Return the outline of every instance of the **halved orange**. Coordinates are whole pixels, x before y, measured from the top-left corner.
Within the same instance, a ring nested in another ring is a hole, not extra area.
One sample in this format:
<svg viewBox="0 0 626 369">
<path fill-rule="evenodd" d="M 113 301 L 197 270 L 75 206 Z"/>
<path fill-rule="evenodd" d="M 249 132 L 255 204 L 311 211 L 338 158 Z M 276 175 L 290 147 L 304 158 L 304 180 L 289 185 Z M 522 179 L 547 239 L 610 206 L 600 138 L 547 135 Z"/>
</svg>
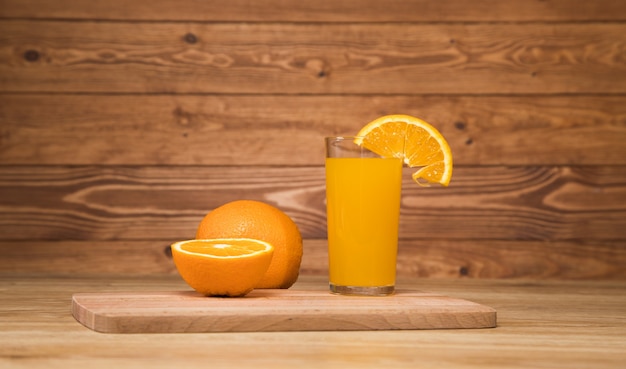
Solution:
<svg viewBox="0 0 626 369">
<path fill-rule="evenodd" d="M 446 140 L 436 128 L 421 119 L 407 115 L 387 115 L 374 120 L 363 127 L 354 142 L 383 157 L 392 157 L 401 158 L 410 167 L 422 167 L 412 175 L 413 179 L 421 185 L 425 180 L 427 184 L 436 183 L 448 187 L 452 174 L 453 162 L 450 148 Z"/>
<path fill-rule="evenodd" d="M 266 242 L 254 239 L 244 238 L 222 238 L 218 239 L 196 239 L 177 242 L 171 245 L 173 259 L 179 273 L 185 282 L 201 294 L 211 296 L 242 296 L 253 290 L 264 276 L 270 265 L 274 251 L 273 246 Z"/>
</svg>

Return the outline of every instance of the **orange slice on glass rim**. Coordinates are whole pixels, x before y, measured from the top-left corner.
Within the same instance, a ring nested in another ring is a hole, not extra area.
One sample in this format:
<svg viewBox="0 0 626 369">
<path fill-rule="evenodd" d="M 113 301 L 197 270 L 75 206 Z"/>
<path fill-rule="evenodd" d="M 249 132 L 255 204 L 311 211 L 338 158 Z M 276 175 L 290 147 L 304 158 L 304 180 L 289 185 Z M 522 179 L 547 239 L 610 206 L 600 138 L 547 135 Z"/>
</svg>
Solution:
<svg viewBox="0 0 626 369">
<path fill-rule="evenodd" d="M 438 184 L 448 187 L 452 174 L 453 162 L 450 148 L 447 142 L 440 132 L 430 124 L 418 118 L 407 115 L 387 115 L 374 120 L 363 127 L 356 136 L 355 143 L 383 157 L 392 157 L 401 158 L 407 166 L 420 168 L 411 176 L 420 185 Z"/>
</svg>

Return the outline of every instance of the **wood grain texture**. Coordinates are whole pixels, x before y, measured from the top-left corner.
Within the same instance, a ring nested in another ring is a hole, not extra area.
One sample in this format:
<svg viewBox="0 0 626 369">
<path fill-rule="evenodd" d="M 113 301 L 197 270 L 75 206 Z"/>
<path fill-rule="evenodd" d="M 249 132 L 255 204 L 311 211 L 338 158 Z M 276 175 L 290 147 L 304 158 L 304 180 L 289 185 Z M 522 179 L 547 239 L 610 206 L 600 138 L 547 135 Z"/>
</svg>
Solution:
<svg viewBox="0 0 626 369">
<path fill-rule="evenodd" d="M 465 300 L 415 290 L 399 289 L 393 295 L 384 297 L 344 296 L 334 295 L 323 288 L 314 291 L 291 289 L 285 290 L 255 290 L 241 298 L 205 297 L 193 291 L 134 292 L 126 293 L 81 293 L 72 295 L 72 314 L 77 321 L 95 331 L 105 333 L 176 333 L 243 332 L 311 331 L 346 331 L 438 329 L 465 329 L 492 328 L 496 326 L 496 311 L 492 308 Z"/>
<path fill-rule="evenodd" d="M 399 275 L 412 277 L 558 279 L 625 279 L 626 223 L 626 2 L 618 0 L 579 1 L 351 0 L 222 0 L 86 1 L 0 0 L 0 248 L 0 272 L 61 275 L 121 275 L 175 274 L 165 248 L 172 241 L 191 237 L 204 213 L 232 199 L 253 198 L 278 206 L 294 218 L 305 236 L 309 256 L 303 262 L 303 274 L 326 275 L 325 226 L 322 137 L 353 134 L 367 122 L 384 114 L 404 113 L 420 117 L 438 126 L 451 145 L 456 165 L 451 187 L 422 189 L 405 180 L 401 219 L 402 257 L 398 265 Z"/>
<path fill-rule="evenodd" d="M 9 167 L 0 167 L 0 238 L 8 240 L 51 239 L 134 240 L 190 238 L 203 216 L 212 209 L 229 201 L 245 198 L 264 201 L 283 209 L 298 225 L 305 238 L 326 238 L 324 174 L 323 167 Z M 456 169 L 454 182 L 447 188 L 422 188 L 411 181 L 408 167 L 404 175 L 400 223 L 400 237 L 407 238 L 564 240 L 569 239 L 625 239 L 626 217 L 626 170 L 624 166 L 584 167 L 460 167 Z"/>
<path fill-rule="evenodd" d="M 0 278 L 0 364 L 7 368 L 85 367 L 90 368 L 165 368 L 169 367 L 204 368 L 249 368 L 269 367 L 278 368 L 379 368 L 383 365 L 403 369 L 437 368 L 464 369 L 549 367 L 555 369 L 578 368 L 614 369 L 622 368 L 626 355 L 624 308 L 626 300 L 625 282 L 480 280 L 454 280 L 414 279 L 403 282 L 402 286 L 477 302 L 495 308 L 498 312 L 498 327 L 494 329 L 468 330 L 321 332 L 260 332 L 217 334 L 156 335 L 152 334 L 107 335 L 97 334 L 77 323 L 70 313 L 71 294 L 87 292 L 109 292 L 156 291 L 186 289 L 185 283 L 173 276 L 165 277 L 158 276 L 137 278 L 29 277 L 11 275 Z M 325 279 L 309 277 L 298 282 L 296 289 L 311 290 L 325 286 Z"/>
<path fill-rule="evenodd" d="M 353 94 L 485 94 L 626 93 L 623 46 L 626 42 L 626 23 L 489 24 L 393 24 L 193 23 L 76 22 L 8 20 L 0 24 L 0 64 L 1 92 L 214 93 Z"/>
<path fill-rule="evenodd" d="M 323 165 L 323 136 L 354 134 L 366 123 L 382 115 L 400 112 L 420 117 L 438 127 L 451 145 L 456 165 L 626 165 L 626 104 L 623 96 L 423 96 L 374 96 L 208 95 L 204 96 L 186 95 L 88 95 L 0 94 L 0 164 L 9 165 L 266 165 Z"/>
<path fill-rule="evenodd" d="M 397 275 L 400 280 L 408 278 L 465 279 L 487 279 L 491 278 L 531 280 L 624 280 L 626 276 L 626 251 L 623 240 L 606 240 L 584 241 L 482 240 L 408 239 L 400 239 L 398 256 Z M 129 277 L 163 275 L 178 275 L 168 250 L 169 244 L 177 240 L 162 239 L 149 241 L 99 241 L 95 240 L 75 241 L 0 241 L 0 272 L 10 275 L 36 275 L 66 277 L 97 277 L 105 279 L 121 276 Z M 300 269 L 300 278 L 314 275 L 328 277 L 327 239 L 304 239 L 304 254 Z"/>
<path fill-rule="evenodd" d="M 413 22 L 452 21 L 477 22 L 494 21 L 498 22 L 521 21 L 591 21 L 626 20 L 620 0 L 599 0 L 582 2 L 569 0 L 534 1 L 522 0 L 509 0 L 505 3 L 497 0 L 482 0 L 478 3 L 461 0 L 388 0 L 384 2 L 361 0 L 299 0 L 295 1 L 273 0 L 259 0 L 251 2 L 246 0 L 219 0 L 215 1 L 179 0 L 175 2 L 162 0 L 140 1 L 109 0 L 105 3 L 76 0 L 65 0 L 61 2 L 53 2 L 42 0 L 0 0 L 1 18 L 76 19 L 137 20 L 243 21 L 264 22 L 284 21 L 289 22 Z"/>
</svg>

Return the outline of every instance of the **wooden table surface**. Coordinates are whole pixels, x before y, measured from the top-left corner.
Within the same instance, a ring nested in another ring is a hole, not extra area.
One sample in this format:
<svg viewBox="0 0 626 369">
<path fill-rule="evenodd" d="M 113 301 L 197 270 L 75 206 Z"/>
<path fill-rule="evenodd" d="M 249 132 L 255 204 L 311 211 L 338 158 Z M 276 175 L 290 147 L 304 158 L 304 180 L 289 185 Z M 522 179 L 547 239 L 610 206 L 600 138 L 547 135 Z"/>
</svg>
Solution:
<svg viewBox="0 0 626 369">
<path fill-rule="evenodd" d="M 399 281 L 398 286 L 445 294 L 449 296 L 466 299 L 493 307 L 498 311 L 498 327 L 493 329 L 388 331 L 211 333 L 177 334 L 104 334 L 91 331 L 75 321 L 70 312 L 71 295 L 80 292 L 187 290 L 186 285 L 176 276 L 78 278 L 39 276 L 0 276 L 0 368 L 118 368 L 130 367 L 153 368 L 249 368 L 382 368 L 539 368 L 622 368 L 626 360 L 626 282 L 483 280 L 420 279 Z M 293 289 L 318 289 L 326 284 L 324 278 L 302 276 Z"/>
</svg>

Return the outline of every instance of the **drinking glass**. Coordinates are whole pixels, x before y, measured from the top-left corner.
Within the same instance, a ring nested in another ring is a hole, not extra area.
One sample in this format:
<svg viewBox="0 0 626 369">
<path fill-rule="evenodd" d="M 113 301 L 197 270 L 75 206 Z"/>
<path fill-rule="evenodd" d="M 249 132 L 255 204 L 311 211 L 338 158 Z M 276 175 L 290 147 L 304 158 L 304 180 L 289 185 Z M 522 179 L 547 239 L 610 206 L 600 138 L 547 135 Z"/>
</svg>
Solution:
<svg viewBox="0 0 626 369">
<path fill-rule="evenodd" d="M 330 292 L 339 294 L 368 295 L 382 296 L 392 294 L 395 286 L 402 173 L 403 161 L 398 158 L 384 158 L 354 143 L 355 137 L 326 137 L 326 157 L 325 161 L 328 241 L 329 279 Z"/>
</svg>

